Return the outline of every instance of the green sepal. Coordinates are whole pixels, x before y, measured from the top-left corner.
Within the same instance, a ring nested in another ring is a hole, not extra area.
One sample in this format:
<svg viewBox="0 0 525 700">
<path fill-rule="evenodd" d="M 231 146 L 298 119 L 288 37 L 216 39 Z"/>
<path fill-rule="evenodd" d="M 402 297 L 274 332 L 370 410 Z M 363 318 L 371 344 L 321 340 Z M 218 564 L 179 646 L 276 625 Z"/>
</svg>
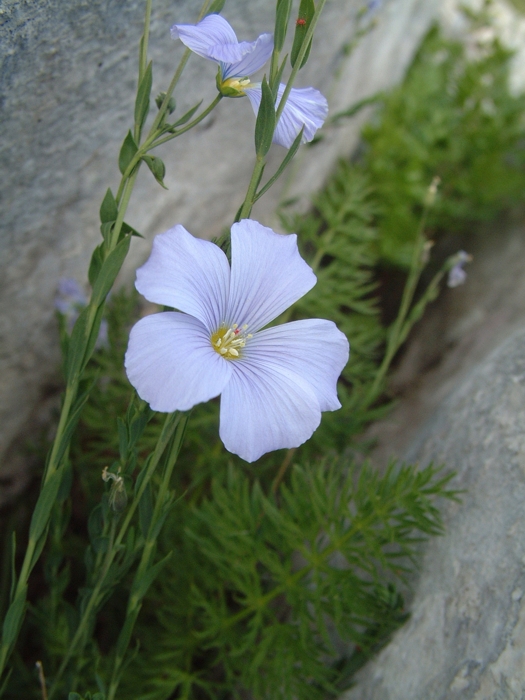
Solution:
<svg viewBox="0 0 525 700">
<path fill-rule="evenodd" d="M 93 287 L 95 283 L 103 263 L 104 257 L 104 243 L 102 243 L 94 249 L 91 259 L 88 272 L 88 277 L 90 285 Z"/>
<path fill-rule="evenodd" d="M 124 174 L 127 168 L 138 151 L 138 147 L 130 130 L 128 133 L 123 142 L 119 155 L 119 168 L 121 173 Z"/>
<path fill-rule="evenodd" d="M 276 118 L 273 94 L 269 86 L 265 75 L 261 85 L 262 91 L 262 95 L 255 128 L 255 148 L 257 156 L 265 156 L 268 152 L 271 146 L 276 123 Z"/>
<path fill-rule="evenodd" d="M 311 21 L 315 13 L 315 6 L 313 0 L 301 0 L 298 16 L 298 23 L 295 30 L 294 39 L 291 52 L 290 60 L 292 67 L 294 67 L 301 49 Z M 308 58 L 311 47 L 311 39 L 301 64 L 300 69 L 304 66 Z"/>
<path fill-rule="evenodd" d="M 158 183 L 165 189 L 169 189 L 165 185 L 163 181 L 165 176 L 166 170 L 164 162 L 157 156 L 146 155 L 141 158 L 147 165 Z"/>
<path fill-rule="evenodd" d="M 292 0 L 277 0 L 276 17 L 274 35 L 274 48 L 278 53 L 282 50 L 285 40 L 287 32 L 289 18 L 292 7 Z"/>
<path fill-rule="evenodd" d="M 118 207 L 116 201 L 110 188 L 108 188 L 105 195 L 100 207 L 100 219 L 102 224 L 115 221 L 118 215 Z"/>
<path fill-rule="evenodd" d="M 138 89 L 135 104 L 134 117 L 135 123 L 139 130 L 141 130 L 147 117 L 150 106 L 150 97 L 152 85 L 152 61 L 150 61 L 144 73 Z"/>
<path fill-rule="evenodd" d="M 225 0 L 214 0 L 206 13 L 206 15 L 215 14 L 219 14 L 222 10 L 225 4 Z"/>
</svg>

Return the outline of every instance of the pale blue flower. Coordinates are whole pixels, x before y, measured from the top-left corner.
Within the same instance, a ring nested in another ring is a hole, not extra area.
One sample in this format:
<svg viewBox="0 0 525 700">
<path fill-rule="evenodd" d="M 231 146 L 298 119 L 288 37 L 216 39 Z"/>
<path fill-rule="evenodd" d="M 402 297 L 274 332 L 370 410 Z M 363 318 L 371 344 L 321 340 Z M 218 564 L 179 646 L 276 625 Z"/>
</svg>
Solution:
<svg viewBox="0 0 525 700">
<path fill-rule="evenodd" d="M 55 309 L 63 316 L 67 330 L 70 334 L 78 317 L 87 304 L 88 300 L 87 295 L 77 281 L 73 278 L 61 278 L 58 283 L 57 289 L 57 293 L 54 300 Z M 106 319 L 102 319 L 95 347 L 98 349 L 109 345 L 108 332 L 108 324 Z"/>
<path fill-rule="evenodd" d="M 233 225 L 231 232 L 232 263 L 215 243 L 195 238 L 179 225 L 156 237 L 150 258 L 137 272 L 136 288 L 150 301 L 176 308 L 181 312 L 165 312 L 144 317 L 132 329 L 125 361 L 128 378 L 139 394 L 155 410 L 163 412 L 184 411 L 221 394 L 220 436 L 226 448 L 250 463 L 270 450 L 297 447 L 309 438 L 320 423 L 321 412 L 340 409 L 336 391 L 337 380 L 348 359 L 349 348 L 347 339 L 331 321 L 317 319 L 297 321 L 261 330 L 315 285 L 316 276 L 299 254 L 295 234 L 282 236 L 252 220 L 246 219 Z"/>
<path fill-rule="evenodd" d="M 258 113 L 262 94 L 261 83 L 251 83 L 250 76 L 262 68 L 270 57 L 273 50 L 273 34 L 261 34 L 255 42 L 238 42 L 235 32 L 224 18 L 215 14 L 206 17 L 196 25 L 172 25 L 171 34 L 174 39 L 178 38 L 190 49 L 202 57 L 219 64 L 219 74 L 217 78 L 217 85 L 220 92 L 226 96 L 233 97 L 248 96 L 254 112 Z M 317 130 L 324 124 L 328 111 L 328 104 L 323 95 L 316 89 L 311 87 L 299 89 L 292 87 L 272 140 L 288 149 L 304 126 L 302 144 L 311 141 Z M 286 85 L 280 84 L 276 101 L 277 105 L 281 98 Z"/>
<path fill-rule="evenodd" d="M 464 265 L 472 260 L 472 256 L 464 251 L 459 251 L 455 257 L 455 263 L 448 273 L 448 278 L 447 283 L 448 287 L 453 288 L 465 283 L 467 277 L 467 273 L 463 268 Z"/>
</svg>

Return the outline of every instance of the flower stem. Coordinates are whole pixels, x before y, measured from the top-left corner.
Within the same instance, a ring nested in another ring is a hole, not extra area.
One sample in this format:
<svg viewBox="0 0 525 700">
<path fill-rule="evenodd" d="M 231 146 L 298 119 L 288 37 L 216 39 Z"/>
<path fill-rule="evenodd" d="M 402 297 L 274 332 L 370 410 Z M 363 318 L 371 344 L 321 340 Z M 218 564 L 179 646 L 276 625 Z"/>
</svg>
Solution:
<svg viewBox="0 0 525 700">
<path fill-rule="evenodd" d="M 258 155 L 256 158 L 256 162 L 252 174 L 245 199 L 238 215 L 238 220 L 249 218 L 255 198 L 256 190 L 261 178 L 262 172 L 265 166 L 265 161 L 264 157 Z"/>
<path fill-rule="evenodd" d="M 209 115 L 214 108 L 218 105 L 223 96 L 223 95 L 219 93 L 216 97 L 204 111 L 196 118 L 180 129 L 171 134 L 152 143 L 149 149 L 156 147 L 177 137 L 190 130 L 202 121 L 205 117 Z"/>
<path fill-rule="evenodd" d="M 169 442 L 182 417 L 180 413 L 167 414 L 161 434 L 140 486 L 127 512 L 116 538 L 115 533 L 117 518 L 113 519 L 110 541 L 101 571 L 94 571 L 92 578 L 96 583 L 88 600 L 74 636 L 69 646 L 68 650 L 56 675 L 49 696 L 50 700 L 58 689 L 58 684 L 70 660 L 74 654 L 81 654 L 86 643 L 85 632 L 89 627 L 90 620 L 101 600 L 104 585 L 110 568 L 117 554 L 121 550 L 121 546 L 128 530 L 130 524 L 145 490 L 150 481 Z"/>
<path fill-rule="evenodd" d="M 130 640 L 134 625 L 142 606 L 142 601 L 147 591 L 141 584 L 151 567 L 151 563 L 155 552 L 158 524 L 163 519 L 166 510 L 171 504 L 169 493 L 171 478 L 180 450 L 189 416 L 183 415 L 179 421 L 156 500 L 155 506 L 144 545 L 140 562 L 134 577 L 128 602 L 125 622 L 120 633 L 116 649 L 111 680 L 106 700 L 114 700 L 120 680 L 121 669 Z"/>
</svg>

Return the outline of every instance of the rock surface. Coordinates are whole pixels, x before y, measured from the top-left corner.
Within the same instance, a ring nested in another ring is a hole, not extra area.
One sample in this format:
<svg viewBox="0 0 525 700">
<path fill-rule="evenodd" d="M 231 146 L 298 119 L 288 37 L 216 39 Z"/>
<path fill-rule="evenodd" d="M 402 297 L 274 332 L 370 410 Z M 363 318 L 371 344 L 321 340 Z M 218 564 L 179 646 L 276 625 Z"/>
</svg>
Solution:
<svg viewBox="0 0 525 700">
<path fill-rule="evenodd" d="M 59 277 L 71 277 L 84 281 L 90 256 L 99 239 L 98 208 L 106 188 L 118 186 L 116 160 L 120 144 L 132 121 L 137 47 L 142 23 L 144 0 L 40 0 L 3 0 L 0 10 L 0 97 L 3 118 L 0 136 L 0 191 L 2 214 L 0 243 L 0 460 L 23 426 L 28 437 L 36 427 L 31 415 L 53 389 L 59 358 L 53 301 Z M 196 235 L 213 236 L 232 220 L 242 198 L 253 163 L 253 115 L 247 100 L 226 100 L 197 130 L 158 151 L 167 164 L 167 193 L 145 172 L 141 172 L 127 220 L 148 237 L 180 221 Z M 398 81 L 439 5 L 427 0 L 385 0 L 375 27 L 349 56 L 348 47 L 363 0 L 333 0 L 327 4 L 312 51 L 312 59 L 303 70 L 298 85 L 314 85 L 328 96 L 332 114 Z M 321 184 L 337 158 L 353 150 L 358 136 L 359 120 L 328 129 L 323 142 L 302 152 L 286 196 L 305 196 Z M 182 53 L 182 46 L 170 39 L 168 30 L 173 22 L 194 22 L 200 4 L 192 0 L 155 0 L 150 47 L 154 65 L 154 94 L 165 88 Z M 275 0 L 228 0 L 223 11 L 243 40 L 272 29 Z M 205 105 L 215 96 L 215 66 L 194 56 L 189 63 L 177 96 L 179 114 L 203 97 Z M 277 187 L 253 214 L 268 223 L 282 191 Z M 125 276 L 147 255 L 147 244 L 135 240 Z M 274 147 L 273 167 L 283 158 L 284 150 Z M 4 463 L 12 473 L 16 458 L 11 451 Z"/>
<path fill-rule="evenodd" d="M 525 515 L 525 334 L 523 328 L 506 341 L 464 379 L 429 422 L 407 454 L 407 461 L 443 463 L 458 473 L 453 482 L 454 488 L 463 489 L 462 504 L 449 504 L 444 508 L 446 535 L 430 542 L 427 546 L 411 609 L 411 618 L 381 653 L 358 674 L 357 686 L 343 696 L 345 700 L 505 700 L 521 700 L 525 695 L 525 539 L 523 535 Z"/>
</svg>

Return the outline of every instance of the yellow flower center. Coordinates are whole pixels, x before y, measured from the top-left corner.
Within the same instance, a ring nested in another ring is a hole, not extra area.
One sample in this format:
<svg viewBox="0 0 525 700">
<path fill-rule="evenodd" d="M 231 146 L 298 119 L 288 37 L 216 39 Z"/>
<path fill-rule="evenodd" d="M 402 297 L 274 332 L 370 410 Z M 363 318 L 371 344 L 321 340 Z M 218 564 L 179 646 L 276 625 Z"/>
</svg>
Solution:
<svg viewBox="0 0 525 700">
<path fill-rule="evenodd" d="M 243 325 L 240 329 L 237 324 L 233 324 L 230 329 L 225 326 L 221 326 L 211 337 L 211 343 L 214 350 L 219 354 L 226 359 L 238 359 L 240 356 L 240 350 L 246 345 L 246 341 L 252 337 L 252 334 L 246 334 L 247 325 Z"/>
<path fill-rule="evenodd" d="M 218 89 L 224 96 L 231 97 L 241 97 L 245 95 L 244 89 L 250 85 L 250 78 L 229 78 L 223 81 L 219 79 L 217 85 Z"/>
</svg>

